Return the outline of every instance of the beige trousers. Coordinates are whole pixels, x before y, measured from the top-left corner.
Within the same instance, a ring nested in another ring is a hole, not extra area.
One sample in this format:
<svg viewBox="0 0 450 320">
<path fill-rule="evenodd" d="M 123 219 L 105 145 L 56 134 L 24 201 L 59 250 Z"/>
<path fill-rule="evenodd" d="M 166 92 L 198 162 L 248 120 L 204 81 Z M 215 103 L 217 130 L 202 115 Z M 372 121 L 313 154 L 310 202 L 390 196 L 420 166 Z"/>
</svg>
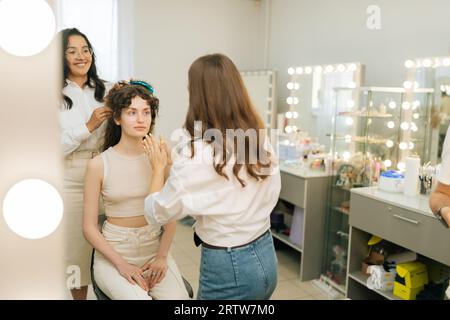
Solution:
<svg viewBox="0 0 450 320">
<path fill-rule="evenodd" d="M 110 298 L 114 300 L 176 300 L 189 299 L 188 294 L 179 270 L 174 260 L 170 254 L 168 256 L 168 269 L 163 280 L 148 292 L 144 291 L 140 286 L 130 284 L 118 271 L 112 263 L 105 257 L 100 252 L 96 251 L 94 259 L 94 276 L 97 284 L 102 291 Z M 160 241 L 161 230 L 159 226 L 154 226 L 150 225 L 139 228 L 130 228 L 118 226 L 105 221 L 102 228 L 102 232 L 104 237 L 113 248 L 117 252 L 129 263 L 141 267 L 146 263 L 154 259 L 158 249 Z"/>
<path fill-rule="evenodd" d="M 74 152 L 65 159 L 64 182 L 64 192 L 63 196 L 64 202 L 64 214 L 62 224 L 65 234 L 65 258 L 66 270 L 73 270 L 73 266 L 78 267 L 80 272 L 80 286 L 86 286 L 91 283 L 90 276 L 90 264 L 93 247 L 84 239 L 82 229 L 84 190 L 84 181 L 87 162 L 96 154 L 91 152 Z"/>
</svg>

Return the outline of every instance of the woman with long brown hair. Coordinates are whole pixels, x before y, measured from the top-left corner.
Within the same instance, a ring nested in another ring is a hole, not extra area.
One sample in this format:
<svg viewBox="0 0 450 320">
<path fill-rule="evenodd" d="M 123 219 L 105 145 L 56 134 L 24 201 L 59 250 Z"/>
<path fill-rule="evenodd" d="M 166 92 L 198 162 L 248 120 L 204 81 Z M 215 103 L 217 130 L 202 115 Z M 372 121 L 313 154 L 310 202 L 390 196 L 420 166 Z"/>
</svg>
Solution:
<svg viewBox="0 0 450 320">
<path fill-rule="evenodd" d="M 268 142 L 262 121 L 251 102 L 238 70 L 229 58 L 221 54 L 212 54 L 197 59 L 189 68 L 189 109 L 184 126 L 188 142 L 178 156 L 174 158 L 169 178 L 165 184 L 163 169 L 168 160 L 155 140 L 147 137 L 143 142 L 151 163 L 160 168 L 154 172 L 149 195 L 145 201 L 146 218 L 150 221 L 164 223 L 182 218 L 188 214 L 196 219 L 194 235 L 197 245 L 202 244 L 199 288 L 197 299 L 269 299 L 277 284 L 277 260 L 270 231 L 270 213 L 276 204 L 281 186 L 279 170 Z"/>
</svg>

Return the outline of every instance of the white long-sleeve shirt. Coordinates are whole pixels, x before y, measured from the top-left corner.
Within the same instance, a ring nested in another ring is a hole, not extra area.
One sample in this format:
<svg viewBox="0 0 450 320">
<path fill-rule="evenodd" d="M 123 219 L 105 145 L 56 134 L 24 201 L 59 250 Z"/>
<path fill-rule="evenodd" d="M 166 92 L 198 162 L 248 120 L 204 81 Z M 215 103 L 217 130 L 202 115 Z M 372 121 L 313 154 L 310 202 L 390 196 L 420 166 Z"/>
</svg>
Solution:
<svg viewBox="0 0 450 320">
<path fill-rule="evenodd" d="M 224 169 L 228 176 L 229 180 L 217 174 L 212 164 L 212 147 L 200 139 L 194 142 L 196 152 L 194 158 L 185 155 L 181 155 L 174 160 L 168 179 L 161 191 L 150 194 L 145 200 L 145 216 L 149 223 L 157 223 L 164 224 L 171 220 L 178 220 L 190 214 L 196 221 L 194 228 L 199 237 L 205 242 L 211 245 L 226 247 L 232 247 L 248 243 L 255 239 L 270 228 L 270 215 L 277 202 L 281 187 L 281 182 L 278 164 L 274 163 L 271 170 L 272 174 L 264 180 L 257 181 L 247 176 L 244 166 L 238 174 L 248 184 L 243 188 L 232 172 L 232 162 L 227 163 Z"/>
<path fill-rule="evenodd" d="M 74 106 L 69 110 L 61 107 L 59 114 L 60 131 L 62 148 L 65 156 L 75 151 L 90 151 L 95 152 L 99 150 L 99 145 L 104 129 L 105 121 L 100 128 L 90 133 L 86 125 L 95 109 L 104 105 L 103 103 L 96 100 L 94 94 L 96 89 L 86 86 L 82 88 L 77 84 L 67 79 L 68 85 L 61 91 L 72 100 Z M 105 97 L 112 85 L 111 83 L 105 82 Z"/>
</svg>

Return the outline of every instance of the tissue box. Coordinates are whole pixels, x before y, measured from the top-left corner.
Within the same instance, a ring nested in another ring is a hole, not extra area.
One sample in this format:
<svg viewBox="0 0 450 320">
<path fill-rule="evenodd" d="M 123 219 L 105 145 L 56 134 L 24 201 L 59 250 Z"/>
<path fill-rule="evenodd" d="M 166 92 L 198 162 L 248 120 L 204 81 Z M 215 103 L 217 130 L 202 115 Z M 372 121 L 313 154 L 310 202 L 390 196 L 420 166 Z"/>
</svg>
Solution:
<svg viewBox="0 0 450 320">
<path fill-rule="evenodd" d="M 426 265 L 420 262 L 413 262 L 398 264 L 396 268 L 397 274 L 394 284 L 394 289 L 393 294 L 405 300 L 415 300 L 416 296 L 419 292 L 423 290 L 424 285 L 428 283 L 428 274 L 427 270 Z"/>
</svg>

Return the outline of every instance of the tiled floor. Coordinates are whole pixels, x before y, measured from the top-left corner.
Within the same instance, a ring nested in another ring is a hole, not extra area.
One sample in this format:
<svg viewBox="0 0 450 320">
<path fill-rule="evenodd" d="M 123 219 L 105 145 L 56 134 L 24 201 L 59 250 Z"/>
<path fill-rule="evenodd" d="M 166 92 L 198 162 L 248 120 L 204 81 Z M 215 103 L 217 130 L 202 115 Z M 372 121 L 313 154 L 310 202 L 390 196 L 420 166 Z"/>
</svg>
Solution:
<svg viewBox="0 0 450 320">
<path fill-rule="evenodd" d="M 278 285 L 272 297 L 275 300 L 316 300 L 327 299 L 327 296 L 319 289 L 310 282 L 301 282 L 298 277 L 299 273 L 299 261 L 300 257 L 298 253 L 293 250 L 280 246 L 280 250 L 276 250 L 279 263 Z M 192 227 L 179 223 L 173 243 L 172 248 L 172 253 L 183 275 L 189 282 L 193 288 L 195 294 L 197 293 L 199 276 L 200 249 L 194 245 L 192 234 Z M 96 299 L 90 287 L 88 295 L 88 299 Z"/>
</svg>

